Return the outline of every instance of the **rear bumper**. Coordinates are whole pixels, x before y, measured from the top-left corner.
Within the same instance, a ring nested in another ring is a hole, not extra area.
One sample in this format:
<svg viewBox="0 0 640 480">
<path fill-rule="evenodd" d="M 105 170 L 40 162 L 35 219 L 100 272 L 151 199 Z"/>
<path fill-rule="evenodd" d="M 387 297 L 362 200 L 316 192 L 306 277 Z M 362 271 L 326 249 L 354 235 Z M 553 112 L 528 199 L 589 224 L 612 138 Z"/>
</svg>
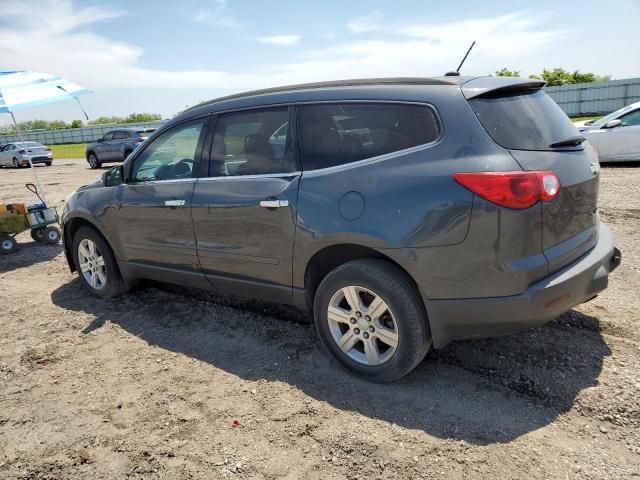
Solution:
<svg viewBox="0 0 640 480">
<path fill-rule="evenodd" d="M 608 283 L 608 274 L 620 264 L 620 251 L 614 247 L 612 231 L 606 225 L 600 224 L 598 242 L 589 252 L 562 270 L 532 285 L 522 294 L 504 297 L 434 300 L 426 300 L 434 347 L 441 348 L 452 340 L 480 338 L 502 335 L 541 325 L 553 319 L 577 305 L 587 301 L 606 288 Z"/>
</svg>

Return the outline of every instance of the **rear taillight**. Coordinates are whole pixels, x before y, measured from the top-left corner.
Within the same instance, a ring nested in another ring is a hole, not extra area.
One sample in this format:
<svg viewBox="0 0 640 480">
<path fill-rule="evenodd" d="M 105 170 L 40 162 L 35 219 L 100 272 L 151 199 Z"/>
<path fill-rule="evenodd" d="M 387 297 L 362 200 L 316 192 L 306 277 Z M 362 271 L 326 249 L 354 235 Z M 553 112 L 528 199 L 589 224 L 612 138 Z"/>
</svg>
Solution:
<svg viewBox="0 0 640 480">
<path fill-rule="evenodd" d="M 549 202 L 559 194 L 561 188 L 559 180 L 553 171 L 517 171 L 515 172 L 480 172 L 458 173 L 454 174 L 454 180 L 477 195 L 496 204 L 513 209 L 527 209 L 539 201 Z"/>
</svg>

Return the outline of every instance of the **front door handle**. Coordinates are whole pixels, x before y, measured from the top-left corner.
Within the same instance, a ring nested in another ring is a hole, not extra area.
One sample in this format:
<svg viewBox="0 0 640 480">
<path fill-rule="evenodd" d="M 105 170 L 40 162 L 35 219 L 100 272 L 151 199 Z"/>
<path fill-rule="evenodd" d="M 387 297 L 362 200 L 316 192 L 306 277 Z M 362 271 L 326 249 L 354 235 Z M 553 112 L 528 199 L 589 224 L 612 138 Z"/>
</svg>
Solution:
<svg viewBox="0 0 640 480">
<path fill-rule="evenodd" d="M 185 200 L 166 200 L 164 203 L 165 206 L 170 207 L 181 207 L 185 205 Z"/>
<path fill-rule="evenodd" d="M 288 200 L 264 200 L 260 202 L 260 206 L 266 208 L 270 208 L 268 209 L 275 208 L 287 207 L 290 205 L 289 204 Z"/>
</svg>

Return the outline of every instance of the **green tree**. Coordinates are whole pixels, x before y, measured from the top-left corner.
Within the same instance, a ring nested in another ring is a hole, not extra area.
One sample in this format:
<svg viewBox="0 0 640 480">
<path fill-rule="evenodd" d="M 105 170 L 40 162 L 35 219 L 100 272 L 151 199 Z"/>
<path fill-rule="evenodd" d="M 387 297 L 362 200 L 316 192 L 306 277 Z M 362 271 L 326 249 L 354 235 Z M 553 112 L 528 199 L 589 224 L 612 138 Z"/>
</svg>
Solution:
<svg viewBox="0 0 640 480">
<path fill-rule="evenodd" d="M 160 114 L 142 113 L 133 113 L 124 118 L 124 123 L 137 123 L 153 121 L 161 120 L 162 118 Z"/>
<path fill-rule="evenodd" d="M 548 86 L 556 86 L 569 84 L 601 82 L 610 80 L 610 75 L 604 76 L 599 76 L 592 73 L 583 73 L 576 70 L 572 73 L 561 68 L 555 68 L 551 70 L 544 69 L 540 77 L 530 76 L 533 78 L 541 78 L 546 81 Z"/>
<path fill-rule="evenodd" d="M 70 128 L 80 128 L 83 126 L 83 122 L 80 120 L 73 120 L 70 126 Z"/>
<path fill-rule="evenodd" d="M 510 70 L 506 68 L 502 68 L 502 69 L 495 71 L 496 76 L 507 77 L 520 77 L 520 71 Z"/>
</svg>

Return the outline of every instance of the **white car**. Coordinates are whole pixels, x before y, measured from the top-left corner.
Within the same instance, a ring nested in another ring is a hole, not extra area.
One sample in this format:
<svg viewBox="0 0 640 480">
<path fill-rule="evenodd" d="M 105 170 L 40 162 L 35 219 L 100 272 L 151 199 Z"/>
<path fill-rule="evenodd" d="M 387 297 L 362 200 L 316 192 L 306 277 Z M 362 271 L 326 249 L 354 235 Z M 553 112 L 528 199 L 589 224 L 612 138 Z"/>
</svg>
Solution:
<svg viewBox="0 0 640 480">
<path fill-rule="evenodd" d="M 52 152 L 48 147 L 37 142 L 25 141 L 27 142 L 10 143 L 3 146 L 0 150 L 0 166 L 11 166 L 18 168 L 25 166 L 29 166 L 29 159 L 32 164 L 43 163 L 47 166 L 51 166 L 53 161 L 53 156 Z"/>
<path fill-rule="evenodd" d="M 606 116 L 596 120 L 587 125 L 578 128 L 579 132 L 596 148 L 601 163 L 640 161 L 640 101 L 622 108 Z"/>
</svg>

